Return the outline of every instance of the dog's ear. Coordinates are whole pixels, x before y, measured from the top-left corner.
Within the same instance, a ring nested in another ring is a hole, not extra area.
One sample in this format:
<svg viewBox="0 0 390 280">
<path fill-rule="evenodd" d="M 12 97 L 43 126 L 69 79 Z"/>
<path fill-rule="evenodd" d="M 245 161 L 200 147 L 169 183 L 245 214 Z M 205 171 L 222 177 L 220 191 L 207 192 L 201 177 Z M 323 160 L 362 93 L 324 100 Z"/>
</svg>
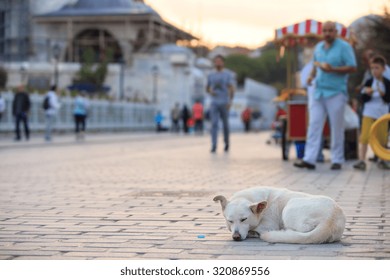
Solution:
<svg viewBox="0 0 390 280">
<path fill-rule="evenodd" d="M 219 201 L 222 207 L 222 209 L 223 211 L 226 207 L 227 203 L 228 203 L 226 198 L 224 196 L 220 195 L 219 195 L 215 197 L 214 197 L 213 201 L 216 202 L 218 202 Z"/>
<path fill-rule="evenodd" d="M 257 203 L 250 206 L 251 211 L 255 214 L 259 214 L 266 208 L 267 204 L 267 202 L 266 201 L 262 201 L 264 202 Z"/>
</svg>

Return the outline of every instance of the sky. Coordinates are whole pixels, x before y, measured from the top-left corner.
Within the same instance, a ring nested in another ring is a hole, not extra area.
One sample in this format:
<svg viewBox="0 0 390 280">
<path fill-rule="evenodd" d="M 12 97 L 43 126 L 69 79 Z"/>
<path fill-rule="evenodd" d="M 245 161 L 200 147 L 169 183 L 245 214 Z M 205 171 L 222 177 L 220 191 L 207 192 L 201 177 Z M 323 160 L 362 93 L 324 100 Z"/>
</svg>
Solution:
<svg viewBox="0 0 390 280">
<path fill-rule="evenodd" d="M 390 8 L 390 0 L 324 0 L 320 1 L 314 0 L 144 0 L 151 6 L 167 21 L 178 27 L 190 32 L 201 39 L 205 43 L 210 46 L 222 45 L 233 46 L 239 45 L 251 48 L 258 47 L 273 39 L 275 29 L 309 19 L 314 19 L 320 21 L 330 20 L 339 22 L 347 26 L 359 17 L 371 14 L 383 14 L 385 5 Z"/>
</svg>

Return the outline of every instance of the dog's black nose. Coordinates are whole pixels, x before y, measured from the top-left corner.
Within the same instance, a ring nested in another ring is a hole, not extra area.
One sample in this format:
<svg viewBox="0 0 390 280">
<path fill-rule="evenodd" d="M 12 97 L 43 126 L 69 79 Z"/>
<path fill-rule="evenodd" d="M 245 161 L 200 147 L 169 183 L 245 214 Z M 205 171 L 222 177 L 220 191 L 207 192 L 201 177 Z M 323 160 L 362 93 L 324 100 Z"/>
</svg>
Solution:
<svg viewBox="0 0 390 280">
<path fill-rule="evenodd" d="M 232 235 L 234 241 L 241 241 L 242 239 L 241 240 L 241 235 L 238 233 L 234 233 L 233 236 Z"/>
</svg>

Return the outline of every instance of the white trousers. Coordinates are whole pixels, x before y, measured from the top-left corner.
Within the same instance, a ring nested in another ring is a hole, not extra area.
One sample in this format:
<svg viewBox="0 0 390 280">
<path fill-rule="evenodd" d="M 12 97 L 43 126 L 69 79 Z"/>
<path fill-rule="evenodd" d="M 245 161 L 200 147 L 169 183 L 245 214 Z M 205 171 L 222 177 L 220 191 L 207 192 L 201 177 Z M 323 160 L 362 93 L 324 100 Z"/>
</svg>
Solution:
<svg viewBox="0 0 390 280">
<path fill-rule="evenodd" d="M 315 164 L 321 144 L 321 139 L 326 118 L 328 116 L 330 124 L 331 136 L 331 162 L 340 164 L 344 163 L 344 114 L 347 98 L 344 94 L 341 93 L 329 98 L 313 99 L 309 107 L 309 125 L 308 129 L 304 156 L 303 160 L 308 163 Z"/>
</svg>

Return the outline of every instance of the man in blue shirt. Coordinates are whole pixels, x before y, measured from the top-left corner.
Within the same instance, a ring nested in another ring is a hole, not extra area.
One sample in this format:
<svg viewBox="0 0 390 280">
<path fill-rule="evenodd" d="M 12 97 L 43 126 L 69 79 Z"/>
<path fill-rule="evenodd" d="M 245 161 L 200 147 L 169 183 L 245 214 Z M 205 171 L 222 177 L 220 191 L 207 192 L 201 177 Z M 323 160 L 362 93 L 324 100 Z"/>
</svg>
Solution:
<svg viewBox="0 0 390 280">
<path fill-rule="evenodd" d="M 337 170 L 341 169 L 344 158 L 344 112 L 346 103 L 348 98 L 347 87 L 348 74 L 356 71 L 356 59 L 351 45 L 341 39 L 337 38 L 337 30 L 334 22 L 326 22 L 323 26 L 323 32 L 324 40 L 317 44 L 314 51 L 314 68 L 308 80 L 309 85 L 314 78 L 316 85 L 313 102 L 310 104 L 309 113 L 310 120 L 308 129 L 304 157 L 302 161 L 294 163 L 294 166 L 301 168 L 315 169 L 315 163 L 321 143 L 321 137 L 325 121 L 328 116 L 330 122 L 331 134 L 331 170 Z"/>
<path fill-rule="evenodd" d="M 228 124 L 229 110 L 233 99 L 234 93 L 234 81 L 233 74 L 229 71 L 224 68 L 224 57 L 220 55 L 217 55 L 214 60 L 215 71 L 209 74 L 207 84 L 207 92 L 211 95 L 211 99 L 210 115 L 212 127 L 211 128 L 212 145 L 211 152 L 214 153 L 216 152 L 217 142 L 218 126 L 219 118 L 221 118 L 223 124 L 224 140 L 225 144 L 224 151 L 228 153 L 229 147 L 229 122 Z"/>
</svg>

